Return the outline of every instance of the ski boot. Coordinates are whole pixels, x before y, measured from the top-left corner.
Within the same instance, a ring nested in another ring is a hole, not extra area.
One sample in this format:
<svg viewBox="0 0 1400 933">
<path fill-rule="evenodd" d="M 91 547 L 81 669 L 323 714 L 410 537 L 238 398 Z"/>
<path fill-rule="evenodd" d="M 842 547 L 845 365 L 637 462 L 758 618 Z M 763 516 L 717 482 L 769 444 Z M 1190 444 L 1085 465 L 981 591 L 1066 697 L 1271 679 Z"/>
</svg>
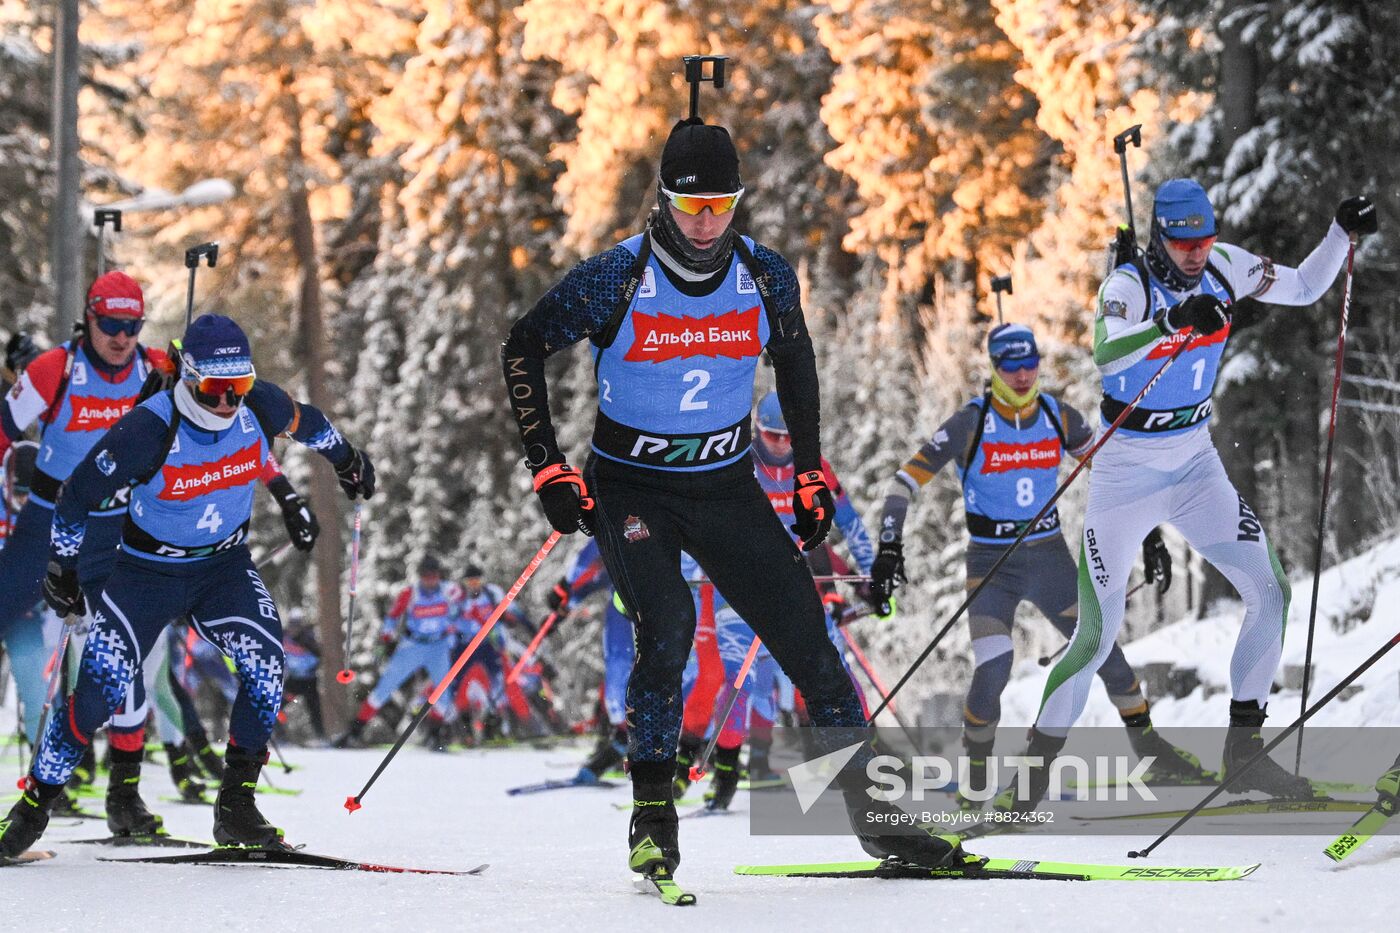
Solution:
<svg viewBox="0 0 1400 933">
<path fill-rule="evenodd" d="M 331 747 L 339 749 L 347 749 L 364 748 L 366 743 L 363 738 L 363 732 L 368 722 L 357 719 L 352 721 L 348 728 L 332 740 Z"/>
<path fill-rule="evenodd" d="M 1400 760 L 1396 766 L 1381 776 L 1376 783 L 1375 788 L 1378 794 L 1378 800 L 1375 808 L 1393 816 L 1400 808 Z"/>
<path fill-rule="evenodd" d="M 675 766 L 674 761 L 633 763 L 631 770 L 633 785 L 633 808 L 629 826 L 629 869 L 645 876 L 661 870 L 672 874 L 679 865 L 678 817 L 671 795 L 671 781 Z"/>
<path fill-rule="evenodd" d="M 601 735 L 592 753 L 579 770 L 574 780 L 581 784 L 595 784 L 600 782 L 606 772 L 621 765 L 627 750 L 627 734 L 625 726 L 618 726 L 609 734 Z"/>
<path fill-rule="evenodd" d="M 1066 738 L 1050 736 L 1033 727 L 1025 756 L 1042 758 L 1042 764 L 1017 770 L 1015 778 L 1009 787 L 995 798 L 994 807 L 999 812 L 1028 813 L 1035 811 L 1048 794 L 1051 765 L 1066 742 Z"/>
<path fill-rule="evenodd" d="M 1224 749 L 1221 774 L 1227 792 L 1238 794 L 1253 790 L 1263 792 L 1273 797 L 1297 800 L 1313 799 L 1317 796 L 1307 778 L 1293 775 L 1268 756 L 1263 757 L 1245 772 L 1236 775 L 1239 769 L 1262 751 L 1265 743 L 1260 732 L 1266 716 L 1266 708 L 1255 701 L 1232 701 L 1230 707 L 1230 722 Z"/>
<path fill-rule="evenodd" d="M 747 773 L 750 781 L 751 789 L 757 789 L 761 786 L 774 785 L 784 781 L 782 773 L 775 771 L 771 765 L 768 752 L 751 748 L 747 766 Z"/>
<path fill-rule="evenodd" d="M 1151 722 L 1149 712 L 1145 712 L 1123 719 L 1131 747 L 1140 759 L 1155 758 L 1144 777 L 1146 783 L 1158 782 L 1176 784 L 1203 785 L 1215 783 L 1216 775 L 1204 768 L 1197 756 L 1170 743 L 1157 732 Z"/>
<path fill-rule="evenodd" d="M 508 737 L 504 729 L 502 717 L 494 709 L 484 713 L 481 722 L 481 745 L 502 744 Z"/>
<path fill-rule="evenodd" d="M 256 805 L 254 793 L 267 754 L 255 755 L 235 746 L 229 745 L 224 759 L 225 769 L 216 801 L 213 832 L 216 843 L 221 846 L 241 846 L 265 848 L 277 847 L 282 844 L 283 833 L 261 814 Z"/>
<path fill-rule="evenodd" d="M 852 830 L 863 850 L 872 857 L 883 860 L 890 859 L 926 868 L 975 868 L 984 863 L 986 859 L 966 853 L 956 835 L 940 835 L 915 823 L 908 814 L 892 803 L 870 798 L 865 785 L 867 780 L 863 772 L 838 777 Z"/>
<path fill-rule="evenodd" d="M 21 795 L 4 819 L 0 821 L 0 858 L 15 858 L 27 851 L 41 836 L 48 824 L 51 806 L 63 791 L 63 785 L 50 785 L 41 783 L 28 774 L 23 781 Z"/>
<path fill-rule="evenodd" d="M 713 764 L 713 775 L 710 787 L 704 795 L 705 809 L 712 811 L 723 811 L 728 809 L 736 793 L 739 781 L 739 770 L 738 763 L 740 748 L 736 746 L 731 748 L 718 747 L 714 753 Z"/>
<path fill-rule="evenodd" d="M 957 792 L 955 796 L 958 809 L 965 813 L 979 812 L 983 809 L 989 792 L 994 792 L 994 788 L 988 788 L 988 759 L 993 752 L 994 740 L 982 742 L 973 741 L 964 734 L 963 743 L 968 763 L 966 775 L 960 775 Z M 969 796 L 969 792 L 976 793 L 976 797 Z"/>
<path fill-rule="evenodd" d="M 81 794 L 83 790 L 91 787 L 94 782 L 97 772 L 97 758 L 91 741 L 85 748 L 82 757 L 72 773 L 67 783 L 67 787 L 76 794 Z"/>
<path fill-rule="evenodd" d="M 682 733 L 679 743 L 673 787 L 674 800 L 682 798 L 688 790 L 692 782 L 689 771 L 704 747 L 704 738 Z"/>
<path fill-rule="evenodd" d="M 206 785 L 199 779 L 196 767 L 192 761 L 190 752 L 183 744 L 165 743 L 164 747 L 168 760 L 171 778 L 183 800 L 190 803 L 204 803 L 204 794 L 207 789 Z"/>
<path fill-rule="evenodd" d="M 451 724 L 435 713 L 431 713 L 428 718 L 428 727 L 425 738 L 424 745 L 430 750 L 438 752 L 448 752 L 452 737 L 452 731 Z"/>
<path fill-rule="evenodd" d="M 222 779 L 225 769 L 223 758 L 206 742 L 201 745 L 195 746 L 195 757 L 202 769 L 209 778 L 216 780 Z"/>
<path fill-rule="evenodd" d="M 139 786 L 144 750 L 126 751 L 114 749 L 111 753 L 111 769 L 105 803 L 107 826 L 114 836 L 141 836 L 154 835 L 162 831 L 163 820 L 149 810 L 139 794 Z"/>
</svg>

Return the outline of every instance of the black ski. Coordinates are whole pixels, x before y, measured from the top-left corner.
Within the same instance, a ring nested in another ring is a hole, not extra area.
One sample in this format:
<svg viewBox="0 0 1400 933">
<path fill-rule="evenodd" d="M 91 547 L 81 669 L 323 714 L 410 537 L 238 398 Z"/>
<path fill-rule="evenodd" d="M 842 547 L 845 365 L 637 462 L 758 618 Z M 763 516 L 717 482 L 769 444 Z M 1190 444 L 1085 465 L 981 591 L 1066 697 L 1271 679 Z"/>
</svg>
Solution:
<svg viewBox="0 0 1400 933">
<path fill-rule="evenodd" d="M 11 857 L 0 857 L 0 867 L 14 867 L 37 863 L 55 858 L 58 853 L 48 850 L 29 850 L 19 855 Z"/>
<path fill-rule="evenodd" d="M 442 875 L 479 875 L 487 869 L 487 863 L 465 871 L 401 867 L 315 854 L 292 848 L 255 848 L 228 846 L 191 854 L 129 858 L 98 858 L 102 861 L 127 863 L 273 867 L 278 868 L 311 868 L 364 871 L 380 873 Z"/>
<path fill-rule="evenodd" d="M 156 847 L 206 849 L 211 845 L 206 842 L 182 839 L 162 833 L 140 834 L 76 840 L 71 840 L 71 844 L 82 844 L 105 845 L 116 847 Z"/>
</svg>

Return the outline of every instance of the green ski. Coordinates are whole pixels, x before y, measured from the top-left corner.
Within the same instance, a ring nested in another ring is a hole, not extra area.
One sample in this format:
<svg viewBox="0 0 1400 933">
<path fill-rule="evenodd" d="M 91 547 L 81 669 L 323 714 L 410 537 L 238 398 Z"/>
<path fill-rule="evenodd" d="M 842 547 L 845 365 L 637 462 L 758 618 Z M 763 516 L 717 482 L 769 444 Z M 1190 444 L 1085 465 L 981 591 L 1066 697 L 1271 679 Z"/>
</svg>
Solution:
<svg viewBox="0 0 1400 933">
<path fill-rule="evenodd" d="M 1371 805 L 1365 802 L 1327 799 L 1313 800 L 1294 800 L 1282 798 L 1259 801 L 1243 800 L 1204 808 L 1195 815 L 1204 817 L 1242 815 L 1323 812 L 1361 812 L 1370 809 Z M 1072 819 L 1086 821 L 1135 820 L 1156 820 L 1177 819 L 1187 814 L 1189 809 L 1164 811 L 1142 812 L 1092 816 L 1073 816 Z"/>
<path fill-rule="evenodd" d="M 1260 866 L 1158 866 L 1102 865 L 999 858 L 991 858 L 979 865 L 944 868 L 930 868 L 913 865 L 894 859 L 796 865 L 736 866 L 735 874 L 789 877 L 873 878 L 937 880 L 950 879 L 993 880 L 1130 881 L 1226 881 L 1242 879 L 1253 873 Z"/>
<path fill-rule="evenodd" d="M 1398 811 L 1395 799 L 1382 798 L 1356 821 L 1352 826 L 1324 849 L 1324 855 L 1337 862 L 1343 861 L 1355 850 L 1379 832 L 1384 825 Z"/>
<path fill-rule="evenodd" d="M 634 886 L 639 892 L 658 896 L 665 904 L 673 906 L 691 906 L 697 903 L 696 896 L 681 889 L 667 869 L 663 867 L 634 880 Z"/>
</svg>

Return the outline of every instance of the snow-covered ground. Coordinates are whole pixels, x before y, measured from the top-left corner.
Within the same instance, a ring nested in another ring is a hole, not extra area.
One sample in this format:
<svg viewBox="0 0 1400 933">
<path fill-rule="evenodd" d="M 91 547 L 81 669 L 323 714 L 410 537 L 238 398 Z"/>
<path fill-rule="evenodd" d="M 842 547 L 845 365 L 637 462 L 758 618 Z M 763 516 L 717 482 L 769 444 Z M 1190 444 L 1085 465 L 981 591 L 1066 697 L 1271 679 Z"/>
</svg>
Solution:
<svg viewBox="0 0 1400 933">
<path fill-rule="evenodd" d="M 1320 849 L 1349 822 L 1347 814 L 1331 814 L 1314 837 L 1180 837 L 1163 844 L 1150 863 L 1264 864 L 1243 881 L 1212 884 L 1161 883 L 949 882 L 751 878 L 732 875 L 734 864 L 860 858 L 855 842 L 839 837 L 752 837 L 746 815 L 683 821 L 681 882 L 700 896 L 695 908 L 672 908 L 632 890 L 625 866 L 627 814 L 610 805 L 628 800 L 628 790 L 571 789 L 527 797 L 508 797 L 506 787 L 570 774 L 560 764 L 583 758 L 585 749 L 499 750 L 437 754 L 415 749 L 403 752 L 353 816 L 341 807 L 346 796 L 358 790 L 382 751 L 288 750 L 299 769 L 283 783 L 305 789 L 301 797 L 266 796 L 264 809 L 296 841 L 315 851 L 399 864 L 465 869 L 487 861 L 491 867 L 480 877 L 387 876 L 355 872 L 104 864 L 96 858 L 136 852 L 65 844 L 69 840 L 104 834 L 100 823 L 52 828 L 42 844 L 61 853 L 55 861 L 0 871 L 0 930 L 268 930 L 293 931 L 643 929 L 685 923 L 711 930 L 927 930 L 1190 930 L 1333 927 L 1391 929 L 1400 901 L 1394 877 L 1400 865 L 1400 837 L 1379 837 L 1339 867 L 1324 857 Z M 990 855 L 1122 863 L 1127 850 L 1152 838 L 1146 828 L 1141 837 L 1006 837 L 983 840 L 973 848 Z M 206 808 L 156 803 L 175 834 L 208 839 L 211 818 Z M 163 769 L 152 768 L 146 783 L 149 799 L 171 791 Z M 0 774 L 16 773 L 13 757 L 0 758 Z"/>
<path fill-rule="evenodd" d="M 1394 538 L 1322 573 L 1313 654 L 1314 667 L 1309 703 L 1315 702 L 1400 630 L 1400 538 Z M 1202 685 L 1185 698 L 1153 698 L 1153 721 L 1159 726 L 1225 726 L 1228 718 L 1230 657 L 1244 613 L 1242 603 L 1226 602 L 1202 619 L 1177 622 L 1123 646 L 1128 661 L 1136 667 L 1153 661 L 1195 668 Z M 1309 726 L 1400 726 L 1400 652 L 1397 648 L 1356 680 L 1357 693 L 1323 707 L 1309 722 Z M 1021 660 L 1002 699 L 1002 724 L 1030 724 L 1038 711 L 1048 672 L 1033 660 Z M 1311 593 L 1311 575 L 1292 579 L 1292 600 L 1283 656 L 1283 666 L 1303 664 Z M 1300 690 L 1290 689 L 1277 691 L 1270 700 L 1269 726 L 1285 726 L 1299 715 Z M 1118 715 L 1102 689 L 1092 690 L 1081 725 L 1116 726 Z M 1343 633 L 1334 630 L 1333 620 L 1346 620 L 1352 626 Z"/>
<path fill-rule="evenodd" d="M 751 837 L 746 815 L 683 821 L 681 880 L 701 901 L 684 915 L 632 890 L 625 866 L 627 814 L 610 805 L 628 800 L 628 790 L 573 789 L 527 797 L 508 797 L 505 788 L 568 774 L 587 749 L 461 751 L 447 756 L 410 748 L 394 763 L 353 817 L 342 808 L 383 755 L 377 751 L 288 750 L 299 771 L 273 780 L 305 789 L 301 797 L 265 796 L 265 811 L 309 850 L 394 864 L 463 869 L 489 862 L 481 877 L 386 876 L 352 872 L 104 864 L 97 858 L 135 853 L 66 843 L 106 833 L 101 822 L 54 826 L 41 844 L 61 853 L 53 862 L 0 871 L 0 930 L 247 930 L 265 927 L 302 933 L 321 930 L 612 929 L 689 922 L 715 929 L 877 929 L 1190 930 L 1335 927 L 1390 930 L 1399 905 L 1400 836 L 1379 836 L 1340 867 L 1322 856 L 1321 848 L 1351 822 L 1348 814 L 1316 814 L 1317 835 L 1302 837 L 1184 836 L 1171 839 L 1154 854 L 1150 864 L 1263 864 L 1246 880 L 1219 884 L 1149 883 L 945 882 L 747 878 L 731 874 L 735 864 L 860 858 L 859 848 L 846 837 Z M 1313 697 L 1320 696 L 1393 635 L 1400 618 L 1400 544 L 1397 539 L 1323 574 Z M 1153 714 L 1159 726 L 1224 725 L 1229 657 L 1242 609 L 1224 604 L 1207 619 L 1171 625 L 1125 647 L 1131 662 L 1167 661 L 1197 667 L 1203 686 L 1183 699 L 1158 699 Z M 1138 837 L 1014 836 L 984 839 L 971 847 L 987 855 L 1116 863 L 1167 826 L 1153 822 Z M 1318 725 L 1400 725 L 1398 650 L 1361 678 L 1362 690 L 1316 717 Z M 162 767 L 149 767 L 146 793 L 175 835 L 208 839 L 211 817 L 206 809 L 156 801 L 172 790 Z M 1003 701 L 1005 724 L 1032 721 L 1047 669 L 1023 662 Z M 1285 663 L 1302 662 L 1308 604 L 1308 580 L 1296 580 Z M 1270 725 L 1284 725 L 1297 714 L 1297 690 L 1275 694 Z M 1115 725 L 1117 716 L 1100 691 L 1093 692 L 1084 724 Z M 0 759 L 6 784 L 20 769 L 10 749 Z M 1163 803 L 1190 805 L 1201 791 L 1174 791 Z M 1330 620 L 1346 616 L 1356 623 L 1342 634 Z"/>
</svg>

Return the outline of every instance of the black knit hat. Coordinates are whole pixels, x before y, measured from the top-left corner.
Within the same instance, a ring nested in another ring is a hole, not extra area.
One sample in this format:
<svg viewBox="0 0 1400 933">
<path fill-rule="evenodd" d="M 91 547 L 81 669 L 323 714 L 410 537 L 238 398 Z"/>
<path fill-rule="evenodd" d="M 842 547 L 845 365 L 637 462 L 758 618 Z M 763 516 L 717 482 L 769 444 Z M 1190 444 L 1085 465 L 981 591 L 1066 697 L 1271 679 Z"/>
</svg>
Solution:
<svg viewBox="0 0 1400 933">
<path fill-rule="evenodd" d="M 660 167 L 660 181 L 663 188 L 678 193 L 731 193 L 741 189 L 738 155 L 730 135 L 724 127 L 704 124 L 698 117 L 679 121 L 672 130 L 663 151 Z"/>
</svg>

